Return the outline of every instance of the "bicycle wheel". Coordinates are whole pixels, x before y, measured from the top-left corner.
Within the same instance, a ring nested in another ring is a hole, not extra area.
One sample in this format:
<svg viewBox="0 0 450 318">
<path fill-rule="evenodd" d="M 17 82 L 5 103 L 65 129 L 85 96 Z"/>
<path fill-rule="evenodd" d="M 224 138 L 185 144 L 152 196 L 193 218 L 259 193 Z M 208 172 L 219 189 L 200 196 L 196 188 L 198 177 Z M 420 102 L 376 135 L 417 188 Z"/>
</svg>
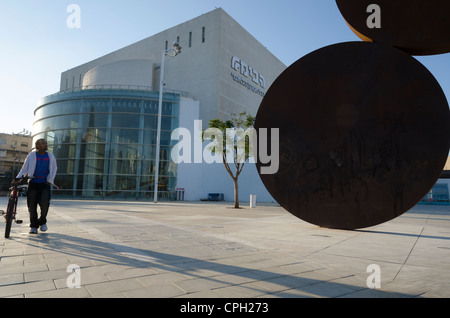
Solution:
<svg viewBox="0 0 450 318">
<path fill-rule="evenodd" d="M 14 211 L 15 205 L 12 199 L 11 201 L 11 198 L 8 204 L 8 208 L 6 214 L 6 221 L 5 234 L 5 238 L 9 238 L 11 227 L 14 216 Z"/>
</svg>

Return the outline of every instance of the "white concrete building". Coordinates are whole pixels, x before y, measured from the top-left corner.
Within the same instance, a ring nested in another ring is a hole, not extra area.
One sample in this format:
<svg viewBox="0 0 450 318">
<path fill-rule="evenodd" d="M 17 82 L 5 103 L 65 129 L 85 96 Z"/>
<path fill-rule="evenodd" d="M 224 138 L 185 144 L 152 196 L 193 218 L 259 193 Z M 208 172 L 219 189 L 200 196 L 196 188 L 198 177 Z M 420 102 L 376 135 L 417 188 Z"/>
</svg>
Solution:
<svg viewBox="0 0 450 318">
<path fill-rule="evenodd" d="M 200 102 L 200 117 L 204 122 L 205 129 L 209 120 L 215 118 L 228 119 L 230 114 L 246 111 L 255 115 L 263 96 L 271 84 L 280 74 L 287 67 L 222 9 L 217 9 L 208 13 L 143 40 L 62 73 L 60 91 L 99 85 L 148 86 L 155 90 L 159 90 L 161 55 L 162 49 L 170 49 L 175 41 L 182 47 L 182 53 L 174 58 L 166 57 L 164 77 L 167 89 L 185 92 L 191 97 Z"/>
<path fill-rule="evenodd" d="M 181 54 L 174 57 L 166 56 L 164 66 L 165 113 L 163 119 L 162 145 L 165 162 L 160 175 L 167 178 L 161 191 L 168 198 L 173 198 L 177 187 L 185 189 L 185 200 L 199 200 L 207 197 L 209 193 L 223 193 L 226 201 L 233 201 L 233 183 L 222 164 L 184 163 L 174 166 L 167 157 L 169 150 L 177 141 L 169 140 L 171 131 L 179 127 L 187 128 L 194 134 L 194 120 L 201 120 L 203 129 L 207 128 L 210 120 L 216 118 L 227 120 L 232 113 L 246 112 L 255 116 L 264 95 L 286 66 L 222 9 L 218 9 L 96 59 L 61 73 L 60 92 L 42 99 L 35 112 L 36 120 L 33 129 L 34 138 L 47 138 L 59 162 L 60 169 L 58 175 L 64 186 L 60 193 L 66 195 L 96 197 L 123 197 L 152 198 L 152 178 L 154 174 L 155 137 L 155 103 L 161 74 L 162 52 L 170 49 L 175 41 L 182 47 Z M 240 178 L 240 201 L 248 201 L 251 194 L 256 194 L 258 202 L 274 202 L 261 182 L 254 164 L 247 163 Z"/>
</svg>

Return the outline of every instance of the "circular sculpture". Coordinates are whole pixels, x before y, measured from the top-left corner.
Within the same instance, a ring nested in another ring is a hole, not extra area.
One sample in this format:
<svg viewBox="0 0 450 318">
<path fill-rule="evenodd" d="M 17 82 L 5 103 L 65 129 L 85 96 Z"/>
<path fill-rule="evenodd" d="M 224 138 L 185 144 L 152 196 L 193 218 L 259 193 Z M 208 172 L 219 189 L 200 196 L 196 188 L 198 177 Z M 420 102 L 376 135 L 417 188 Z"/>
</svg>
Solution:
<svg viewBox="0 0 450 318">
<path fill-rule="evenodd" d="M 363 42 L 349 42 L 329 46 L 311 53 L 300 59 L 282 73 L 270 88 L 262 102 L 256 118 L 255 128 L 279 128 L 280 165 L 276 174 L 260 174 L 261 179 L 275 200 L 289 212 L 307 222 L 327 228 L 352 229 L 369 227 L 388 221 L 406 212 L 421 200 L 438 179 L 448 156 L 450 144 L 450 114 L 447 100 L 440 86 L 431 73 L 421 64 L 409 55 L 399 50 L 383 44 Z M 257 166 L 260 172 L 261 164 L 259 159 Z"/>
<path fill-rule="evenodd" d="M 446 53 L 450 52 L 450 0 L 435 0 L 431 1 L 419 0 L 336 0 L 337 5 L 344 18 L 351 28 L 362 40 L 380 42 L 399 48 L 412 55 L 426 55 Z"/>
</svg>

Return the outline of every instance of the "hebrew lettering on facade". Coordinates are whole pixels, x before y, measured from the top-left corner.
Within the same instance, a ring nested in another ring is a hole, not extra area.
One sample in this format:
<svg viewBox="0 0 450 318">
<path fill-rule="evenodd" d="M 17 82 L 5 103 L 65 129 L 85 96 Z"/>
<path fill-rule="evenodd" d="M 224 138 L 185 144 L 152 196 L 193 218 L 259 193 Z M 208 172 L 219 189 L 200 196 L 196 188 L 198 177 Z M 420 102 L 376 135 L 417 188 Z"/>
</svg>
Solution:
<svg viewBox="0 0 450 318">
<path fill-rule="evenodd" d="M 232 58 L 232 68 L 237 71 L 240 70 L 241 65 L 241 61 L 238 57 L 234 56 Z"/>
<path fill-rule="evenodd" d="M 262 88 L 265 88 L 265 84 L 266 85 L 264 76 L 261 74 L 259 74 L 259 83 Z"/>
<path fill-rule="evenodd" d="M 246 77 L 250 76 L 249 75 L 249 67 L 247 63 L 242 60 L 241 61 L 241 74 Z"/>
<path fill-rule="evenodd" d="M 233 56 L 232 59 L 231 64 L 232 68 L 236 71 L 240 71 L 241 75 L 245 76 L 246 77 L 251 77 L 252 81 L 257 84 L 258 84 L 263 88 L 265 88 L 265 79 L 263 75 L 258 73 L 253 67 L 249 66 L 246 62 L 235 56 Z"/>
<path fill-rule="evenodd" d="M 257 84 L 258 84 L 258 80 L 259 74 L 251 67 L 249 67 L 249 72 L 253 82 Z"/>
</svg>

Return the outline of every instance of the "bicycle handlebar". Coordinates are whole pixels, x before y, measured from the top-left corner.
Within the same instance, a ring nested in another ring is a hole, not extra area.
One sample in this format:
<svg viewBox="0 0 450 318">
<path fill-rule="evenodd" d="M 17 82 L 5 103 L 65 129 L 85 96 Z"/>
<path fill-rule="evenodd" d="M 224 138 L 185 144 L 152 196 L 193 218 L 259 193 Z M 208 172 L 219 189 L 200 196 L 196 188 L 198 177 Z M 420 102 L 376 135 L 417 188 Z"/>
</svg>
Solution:
<svg viewBox="0 0 450 318">
<path fill-rule="evenodd" d="M 34 179 L 32 177 L 24 176 L 23 176 L 19 178 L 13 178 L 12 182 L 11 180 L 11 185 L 14 185 L 19 183 L 23 180 L 25 179 L 26 180 Z"/>
<path fill-rule="evenodd" d="M 12 181 L 21 181 L 23 179 L 27 179 L 25 180 L 32 179 L 35 177 L 23 176 L 18 178 L 16 177 L 15 179 L 14 177 Z"/>
<path fill-rule="evenodd" d="M 16 185 L 22 181 L 23 179 L 28 180 L 35 179 L 36 177 L 23 176 L 19 178 L 14 178 L 11 183 L 11 185 Z M 48 183 L 53 186 L 57 189 L 60 189 L 60 187 L 52 183 Z"/>
</svg>

